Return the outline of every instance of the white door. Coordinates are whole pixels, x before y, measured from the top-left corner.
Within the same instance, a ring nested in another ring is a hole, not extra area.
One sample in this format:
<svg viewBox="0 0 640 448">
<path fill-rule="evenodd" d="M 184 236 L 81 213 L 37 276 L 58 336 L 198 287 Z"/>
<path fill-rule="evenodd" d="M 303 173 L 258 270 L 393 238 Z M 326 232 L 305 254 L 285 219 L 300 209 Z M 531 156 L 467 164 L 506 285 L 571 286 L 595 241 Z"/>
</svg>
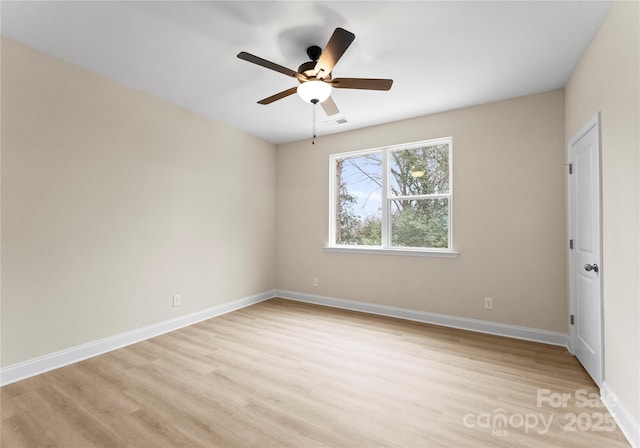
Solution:
<svg viewBox="0 0 640 448">
<path fill-rule="evenodd" d="M 570 218 L 570 311 L 571 315 L 570 336 L 570 348 L 597 384 L 601 386 L 603 378 L 603 316 L 602 293 L 601 228 L 601 176 L 600 153 L 600 115 L 596 114 L 570 141 L 568 150 L 570 167 L 569 184 Z"/>
</svg>

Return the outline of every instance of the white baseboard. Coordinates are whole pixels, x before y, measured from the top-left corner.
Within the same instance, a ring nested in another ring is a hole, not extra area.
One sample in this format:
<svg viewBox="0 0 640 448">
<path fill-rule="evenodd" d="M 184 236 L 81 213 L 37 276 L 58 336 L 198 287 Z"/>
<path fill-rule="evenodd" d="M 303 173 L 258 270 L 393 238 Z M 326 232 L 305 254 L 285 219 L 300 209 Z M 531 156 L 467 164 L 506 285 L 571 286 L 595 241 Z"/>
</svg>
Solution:
<svg viewBox="0 0 640 448">
<path fill-rule="evenodd" d="M 127 332 L 84 344 L 9 366 L 0 369 L 0 385 L 2 386 L 77 362 L 172 331 L 242 308 L 255 304 L 274 297 L 276 291 L 272 290 L 256 295 L 243 298 L 197 312 Z"/>
<path fill-rule="evenodd" d="M 612 390 L 609 384 L 605 381 L 603 381 L 601 389 L 601 398 L 617 425 L 621 430 L 633 448 L 640 448 L 640 423 L 637 422 L 626 407 Z"/>
<path fill-rule="evenodd" d="M 498 323 L 474 319 L 444 315 L 389 306 L 309 294 L 283 290 L 276 290 L 276 296 L 281 298 L 315 304 L 397 318 L 484 333 L 566 347 L 568 343 L 568 335 L 564 333 Z"/>
<path fill-rule="evenodd" d="M 567 334 L 479 320 L 443 315 L 401 308 L 282 290 L 272 290 L 257 295 L 244 298 L 187 315 L 102 339 L 5 367 L 0 370 L 0 386 L 9 384 L 77 362 L 205 320 L 276 297 L 327 306 L 398 318 L 485 333 L 562 346 L 567 346 Z"/>
</svg>

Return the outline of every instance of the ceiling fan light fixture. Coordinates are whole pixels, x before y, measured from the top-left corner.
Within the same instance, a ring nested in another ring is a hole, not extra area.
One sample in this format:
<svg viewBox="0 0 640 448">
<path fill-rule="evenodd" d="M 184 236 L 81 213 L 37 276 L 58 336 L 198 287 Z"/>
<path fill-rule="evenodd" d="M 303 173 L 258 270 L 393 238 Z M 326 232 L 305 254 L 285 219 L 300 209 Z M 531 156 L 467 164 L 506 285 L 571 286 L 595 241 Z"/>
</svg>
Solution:
<svg viewBox="0 0 640 448">
<path fill-rule="evenodd" d="M 304 82 L 297 87 L 297 92 L 304 101 L 308 103 L 322 103 L 331 95 L 332 89 L 331 85 L 322 81 L 314 80 Z"/>
</svg>

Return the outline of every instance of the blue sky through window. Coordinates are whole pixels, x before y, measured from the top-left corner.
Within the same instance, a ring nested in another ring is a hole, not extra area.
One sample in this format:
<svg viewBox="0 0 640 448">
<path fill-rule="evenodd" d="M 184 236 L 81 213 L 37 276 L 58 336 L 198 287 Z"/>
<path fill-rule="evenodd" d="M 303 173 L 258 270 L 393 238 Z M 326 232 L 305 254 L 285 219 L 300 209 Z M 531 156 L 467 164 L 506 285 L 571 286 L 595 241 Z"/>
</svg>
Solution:
<svg viewBox="0 0 640 448">
<path fill-rule="evenodd" d="M 342 179 L 346 186 L 347 192 L 356 199 L 356 203 L 353 208 L 354 213 L 363 219 L 367 216 L 375 216 L 380 217 L 381 213 L 381 188 L 380 186 L 382 173 L 381 170 L 381 153 L 374 153 L 359 156 L 351 157 L 345 159 L 342 167 Z"/>
</svg>

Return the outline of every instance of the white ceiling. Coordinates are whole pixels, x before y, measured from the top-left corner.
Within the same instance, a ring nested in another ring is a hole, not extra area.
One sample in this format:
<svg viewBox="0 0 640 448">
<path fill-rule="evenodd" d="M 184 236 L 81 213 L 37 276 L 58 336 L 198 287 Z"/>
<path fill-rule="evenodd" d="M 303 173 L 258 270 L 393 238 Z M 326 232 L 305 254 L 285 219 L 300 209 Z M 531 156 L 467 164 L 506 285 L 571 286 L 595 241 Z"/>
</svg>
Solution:
<svg viewBox="0 0 640 448">
<path fill-rule="evenodd" d="M 297 80 L 235 58 L 243 50 L 295 70 L 307 59 L 305 49 L 313 44 L 323 47 L 338 25 L 356 34 L 356 39 L 332 72 L 335 77 L 391 78 L 395 81 L 390 92 L 336 89 L 332 95 L 341 112 L 330 120 L 318 107 L 318 135 L 337 132 L 559 88 L 563 87 L 612 5 L 610 1 L 516 1 L 500 2 L 416 1 L 242 2 L 192 2 L 182 1 L 109 2 L 1 1 L 2 35 L 277 144 L 311 137 L 313 108 L 294 95 L 266 106 L 258 105 L 256 101 L 296 85 Z M 346 118 L 347 124 L 336 125 L 335 118 Z"/>
</svg>

